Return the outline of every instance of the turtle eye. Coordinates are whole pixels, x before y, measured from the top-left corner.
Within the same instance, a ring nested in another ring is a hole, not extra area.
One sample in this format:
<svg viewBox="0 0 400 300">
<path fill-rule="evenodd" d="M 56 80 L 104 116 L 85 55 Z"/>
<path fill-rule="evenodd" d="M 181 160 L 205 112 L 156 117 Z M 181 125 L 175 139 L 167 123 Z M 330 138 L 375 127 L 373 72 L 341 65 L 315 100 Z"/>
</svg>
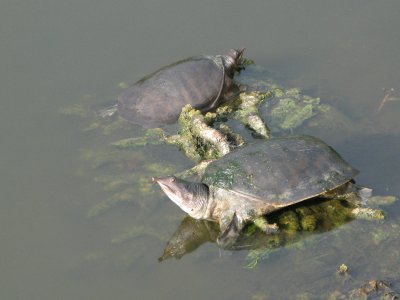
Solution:
<svg viewBox="0 0 400 300">
<path fill-rule="evenodd" d="M 175 182 L 175 177 L 171 177 L 170 181 L 173 182 Z"/>
</svg>

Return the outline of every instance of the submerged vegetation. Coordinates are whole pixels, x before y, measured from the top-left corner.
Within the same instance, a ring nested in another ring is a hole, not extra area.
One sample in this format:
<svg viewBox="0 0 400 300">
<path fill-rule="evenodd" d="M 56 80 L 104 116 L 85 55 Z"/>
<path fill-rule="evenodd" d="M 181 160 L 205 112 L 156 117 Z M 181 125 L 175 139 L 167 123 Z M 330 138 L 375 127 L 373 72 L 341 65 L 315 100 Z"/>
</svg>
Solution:
<svg viewBox="0 0 400 300">
<path fill-rule="evenodd" d="M 209 160 L 216 159 L 254 139 L 264 139 L 274 135 L 282 135 L 300 131 L 305 132 L 314 130 L 330 132 L 344 132 L 355 133 L 363 130 L 362 124 L 354 124 L 343 112 L 318 98 L 305 95 L 297 88 L 285 88 L 272 80 L 269 73 L 261 67 L 251 65 L 239 76 L 239 80 L 248 86 L 248 91 L 242 93 L 233 102 L 223 104 L 214 112 L 203 114 L 189 106 L 184 107 L 179 119 L 179 127 L 142 129 L 114 115 L 104 118 L 97 116 L 92 109 L 94 98 L 88 95 L 81 102 L 62 109 L 61 113 L 81 119 L 85 134 L 102 135 L 107 142 L 82 150 L 81 157 L 86 163 L 83 168 L 100 184 L 109 195 L 88 209 L 87 216 L 94 217 L 110 213 L 116 208 L 126 205 L 134 208 L 137 219 L 110 239 L 110 244 L 115 247 L 132 246 L 136 250 L 122 250 L 117 265 L 129 266 L 138 262 L 147 249 L 138 246 L 137 239 L 150 239 L 159 245 L 168 241 L 160 261 L 171 257 L 180 258 L 196 249 L 206 242 L 215 242 L 218 232 L 213 223 L 185 218 L 172 237 L 168 238 L 181 214 L 161 218 L 166 230 L 160 230 L 159 226 L 151 225 L 162 213 L 155 213 L 159 205 L 160 191 L 152 186 L 151 177 L 181 172 L 182 177 L 193 177 L 200 174 Z M 249 225 L 238 242 L 229 250 L 245 250 L 245 268 L 268 267 L 269 257 L 284 247 L 289 251 L 297 251 L 294 256 L 299 267 L 312 269 L 313 261 L 303 261 L 303 255 L 309 248 L 319 244 L 323 236 L 318 234 L 327 230 L 337 247 L 350 253 L 358 246 L 376 254 L 377 258 L 371 266 L 365 265 L 363 272 L 377 275 L 371 279 L 352 271 L 357 263 L 351 255 L 342 257 L 343 261 L 336 266 L 339 272 L 333 270 L 330 278 L 337 281 L 338 290 L 326 291 L 328 299 L 368 299 L 366 295 L 368 289 L 394 295 L 393 287 L 380 279 L 399 280 L 400 265 L 387 262 L 400 262 L 399 221 L 383 220 L 378 212 L 374 222 L 354 221 L 364 226 L 346 226 L 354 217 L 354 208 L 342 199 L 291 207 L 273 214 L 271 221 L 278 224 L 281 230 L 278 234 L 266 235 L 255 226 Z M 200 167 L 187 171 L 162 155 L 168 150 L 172 152 L 176 146 L 185 154 L 179 157 L 186 166 L 201 162 Z M 384 204 L 394 206 L 395 197 L 375 197 L 369 202 L 379 208 Z M 87 262 L 107 260 L 101 252 L 89 253 L 83 260 Z M 269 299 L 268 291 L 260 290 L 253 299 Z M 315 299 L 316 295 L 299 291 L 299 299 Z M 325 249 L 321 256 L 333 253 L 336 249 Z M 352 238 L 358 237 L 359 245 L 353 245 Z M 363 211 L 365 218 L 371 218 L 369 211 Z M 152 220 L 144 224 L 139 224 L 145 219 Z M 172 145 L 169 149 L 164 145 Z M 375 213 L 380 210 L 370 210 Z"/>
<path fill-rule="evenodd" d="M 323 119 L 330 109 L 329 104 L 320 104 L 320 99 L 303 95 L 299 89 L 285 89 L 272 81 L 266 70 L 256 66 L 248 66 L 248 71 L 241 74 L 240 79 L 251 91 L 241 93 L 235 100 L 221 105 L 216 111 L 204 114 L 188 105 L 183 108 L 179 121 L 178 134 L 169 134 L 167 130 L 159 128 L 150 128 L 135 136 L 131 136 L 138 128 L 114 114 L 102 118 L 95 114 L 91 108 L 93 96 L 86 96 L 82 102 L 60 110 L 64 114 L 77 117 L 91 121 L 82 131 L 89 132 L 100 132 L 107 136 L 120 136 L 121 132 L 127 134 L 126 138 L 114 140 L 103 148 L 87 149 L 82 151 L 82 159 L 88 162 L 94 169 L 101 170 L 107 168 L 107 173 L 95 176 L 95 181 L 103 184 L 105 190 L 112 194 L 108 199 L 101 201 L 89 210 L 88 215 L 95 216 L 106 211 L 121 202 L 128 202 L 134 199 L 142 199 L 155 192 L 151 187 L 150 177 L 161 176 L 179 171 L 176 167 L 163 161 L 155 162 L 151 164 L 143 163 L 150 160 L 145 157 L 149 155 L 145 147 L 169 144 L 176 146 L 191 160 L 198 162 L 219 158 L 237 147 L 244 145 L 249 138 L 269 138 L 272 132 L 278 133 L 290 132 L 312 120 L 317 116 Z M 189 173 L 181 173 L 189 176 L 201 172 L 204 166 Z M 268 127 L 264 120 L 268 119 Z"/>
</svg>

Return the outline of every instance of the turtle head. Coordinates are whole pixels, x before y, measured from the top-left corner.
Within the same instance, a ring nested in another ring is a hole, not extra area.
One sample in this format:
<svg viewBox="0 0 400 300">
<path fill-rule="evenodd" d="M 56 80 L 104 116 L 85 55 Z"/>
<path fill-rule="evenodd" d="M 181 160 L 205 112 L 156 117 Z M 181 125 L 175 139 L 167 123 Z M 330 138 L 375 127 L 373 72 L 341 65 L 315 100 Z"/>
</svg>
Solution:
<svg viewBox="0 0 400 300">
<path fill-rule="evenodd" d="M 245 49 L 246 48 L 241 48 L 243 49 L 230 49 L 229 54 L 225 55 L 222 56 L 225 69 L 232 77 L 235 71 L 239 71 L 243 69 L 242 63 L 243 53 Z"/>
<path fill-rule="evenodd" d="M 207 210 L 207 206 L 209 199 L 209 190 L 208 186 L 202 183 L 189 182 L 178 178 L 174 176 L 169 176 L 165 177 L 152 177 L 153 182 L 158 183 L 161 188 L 168 197 L 177 205 L 184 211 L 192 217 L 196 219 L 202 219 Z"/>
</svg>

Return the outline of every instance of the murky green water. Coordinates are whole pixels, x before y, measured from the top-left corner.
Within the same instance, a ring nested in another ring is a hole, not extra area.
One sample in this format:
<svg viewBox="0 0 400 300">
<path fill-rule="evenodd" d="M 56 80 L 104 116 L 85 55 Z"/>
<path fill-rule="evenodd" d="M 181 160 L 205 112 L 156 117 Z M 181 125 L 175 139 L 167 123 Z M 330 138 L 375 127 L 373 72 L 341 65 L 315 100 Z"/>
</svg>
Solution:
<svg viewBox="0 0 400 300">
<path fill-rule="evenodd" d="M 393 97 L 400 98 L 400 41 L 397 32 L 400 27 L 400 4 L 396 1 L 352 1 L 344 3 L 329 3 L 317 1 L 254 1 L 250 3 L 222 1 L 193 2 L 181 1 L 40 1 L 3 1 L 0 5 L 0 74 L 1 142 L 1 255 L 0 298 L 9 299 L 284 299 L 321 297 L 336 290 L 348 291 L 373 278 L 391 280 L 399 293 L 400 258 L 398 233 L 400 204 L 384 207 L 389 218 L 384 222 L 353 221 L 335 230 L 304 238 L 301 243 L 279 249 L 261 261 L 255 269 L 245 269 L 247 251 L 233 252 L 221 250 L 213 243 L 207 243 L 179 260 L 171 259 L 159 263 L 157 259 L 162 253 L 166 242 L 185 216 L 154 186 L 143 184 L 150 189 L 144 192 L 133 186 L 132 197 L 93 217 L 87 217 L 91 210 L 114 194 L 112 187 L 104 190 L 103 177 L 151 172 L 154 163 L 169 162 L 169 166 L 181 171 L 193 164 L 172 146 L 153 146 L 123 154 L 130 157 L 123 164 L 105 164 L 96 169 L 85 159 L 90 151 L 109 151 L 109 143 L 116 139 L 139 135 L 142 129 L 120 130 L 106 136 L 98 130 L 84 131 L 95 116 L 84 118 L 65 116 L 58 111 L 74 103 L 90 103 L 94 110 L 107 105 L 120 91 L 119 82 L 133 82 L 161 66 L 192 55 L 225 53 L 229 48 L 246 46 L 248 56 L 280 76 L 284 85 L 298 87 L 347 113 L 358 124 L 364 124 L 362 132 L 346 133 L 325 132 L 316 128 L 305 132 L 318 135 L 333 146 L 360 171 L 357 182 L 373 188 L 376 194 L 400 195 L 400 101 L 389 101 L 377 115 L 376 110 L 384 94 L 382 88 L 394 88 Z M 352 279 L 347 281 L 335 274 L 342 262 L 349 266 Z M 121 186 L 117 190 L 122 191 L 130 186 Z"/>
</svg>

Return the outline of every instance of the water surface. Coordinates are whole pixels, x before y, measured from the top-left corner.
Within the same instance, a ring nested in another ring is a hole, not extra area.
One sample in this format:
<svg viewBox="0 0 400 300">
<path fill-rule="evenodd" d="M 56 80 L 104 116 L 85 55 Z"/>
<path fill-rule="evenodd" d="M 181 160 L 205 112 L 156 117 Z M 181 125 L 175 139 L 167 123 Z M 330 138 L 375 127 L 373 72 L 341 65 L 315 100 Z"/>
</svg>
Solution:
<svg viewBox="0 0 400 300">
<path fill-rule="evenodd" d="M 400 267 L 393 240 L 373 240 L 369 232 L 386 224 L 399 225 L 399 204 L 387 207 L 389 220 L 382 224 L 356 221 L 346 225 L 350 231 L 340 229 L 313 237 L 300 248 L 281 248 L 252 270 L 245 269 L 244 253 L 224 251 L 209 243 L 179 260 L 158 261 L 167 239 L 185 216 L 155 188 L 151 196 L 119 205 L 96 217 L 86 217 L 92 207 L 110 196 L 94 178 L 112 172 L 112 167 L 94 171 L 82 158 L 82 150 L 107 148 L 110 138 L 97 132 L 84 132 L 85 120 L 67 117 L 59 113 L 59 108 L 90 99 L 95 107 L 106 105 L 120 92 L 119 82 L 130 83 L 166 64 L 192 55 L 225 53 L 232 47 L 247 47 L 246 55 L 278 75 L 285 85 L 299 87 L 346 112 L 356 122 L 367 124 L 363 132 L 338 138 L 332 135 L 320 136 L 330 143 L 353 165 L 361 171 L 357 182 L 373 187 L 376 193 L 400 195 L 400 117 L 400 101 L 389 102 L 377 115 L 376 110 L 383 95 L 382 87 L 400 89 L 400 4 L 396 1 L 350 1 L 344 2 L 298 1 L 140 1 L 3 1 L 0 5 L 0 56 L 1 156 L 1 257 L 0 294 L 2 299 L 144 299 L 251 299 L 255 295 L 271 299 L 288 299 L 299 295 L 319 295 L 328 291 L 351 289 L 369 278 L 390 278 Z M 132 169 L 140 173 L 149 163 L 168 161 L 180 170 L 192 164 L 173 147 L 154 147 L 147 148 L 145 154 L 133 154 Z M 111 242 L 128 228 L 154 228 L 156 234 L 141 235 L 124 243 Z M 342 283 L 335 272 L 343 262 L 349 265 L 355 284 Z M 134 129 L 131 134 L 138 134 L 141 129 Z M 128 137 L 122 131 L 120 137 Z"/>
</svg>

